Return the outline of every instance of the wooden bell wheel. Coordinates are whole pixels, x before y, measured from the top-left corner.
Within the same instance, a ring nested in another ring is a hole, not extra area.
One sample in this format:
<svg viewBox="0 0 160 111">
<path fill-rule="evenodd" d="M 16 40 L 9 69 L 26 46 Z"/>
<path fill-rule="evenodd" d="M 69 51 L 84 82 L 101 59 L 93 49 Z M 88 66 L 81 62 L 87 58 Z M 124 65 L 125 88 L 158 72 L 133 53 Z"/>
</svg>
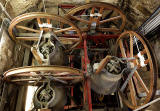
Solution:
<svg viewBox="0 0 160 111">
<path fill-rule="evenodd" d="M 47 82 L 49 80 L 66 84 L 78 82 L 83 80 L 83 74 L 80 70 L 68 67 L 60 66 L 29 66 L 25 67 L 22 67 L 11 69 L 4 73 L 4 80 L 6 80 L 6 81 L 22 85 L 33 85 L 44 82 L 45 81 Z"/>
<path fill-rule="evenodd" d="M 41 34 L 42 34 L 42 38 L 45 33 L 54 33 L 54 35 L 56 35 L 63 45 L 68 45 L 67 48 L 70 49 L 74 48 L 75 47 L 81 42 L 82 38 L 80 31 L 71 21 L 67 19 L 57 15 L 53 15 L 40 12 L 31 12 L 33 13 L 29 13 L 23 14 L 13 19 L 12 22 L 11 22 L 8 30 L 11 37 L 11 38 L 17 42 L 22 44 L 22 45 L 30 48 L 33 44 L 34 43 L 39 40 Z M 67 37 L 70 35 L 74 35 L 75 38 L 67 38 L 63 35 L 68 35 Z"/>
<path fill-rule="evenodd" d="M 133 76 L 128 83 L 127 87 L 125 88 L 124 92 L 120 92 L 120 94 L 124 103 L 130 108 L 133 109 L 135 109 L 147 103 L 152 99 L 155 94 L 157 81 L 157 75 L 158 71 L 156 60 L 153 52 L 150 45 L 147 40 L 143 37 L 139 35 L 135 32 L 131 31 L 127 31 L 123 33 L 122 33 L 118 39 L 117 42 L 118 46 L 117 49 L 117 53 L 119 57 L 128 58 L 136 58 L 132 60 L 128 60 L 128 64 L 129 63 L 131 68 L 133 68 L 136 66 L 137 66 L 137 70 L 135 71 Z M 123 79 L 125 82 L 125 79 L 129 76 L 127 75 L 123 75 Z"/>
<path fill-rule="evenodd" d="M 123 29 L 125 25 L 125 20 L 126 20 L 125 16 L 122 12 L 121 10 L 116 7 L 110 4 L 101 2 L 93 2 L 95 3 L 90 3 L 73 8 L 68 12 L 66 16 L 69 18 L 73 21 L 73 20 L 77 23 L 77 21 L 79 21 L 79 25 L 77 24 L 79 26 L 82 32 L 87 31 L 88 31 L 92 28 L 90 27 L 96 27 L 96 31 L 105 32 L 121 32 Z"/>
</svg>

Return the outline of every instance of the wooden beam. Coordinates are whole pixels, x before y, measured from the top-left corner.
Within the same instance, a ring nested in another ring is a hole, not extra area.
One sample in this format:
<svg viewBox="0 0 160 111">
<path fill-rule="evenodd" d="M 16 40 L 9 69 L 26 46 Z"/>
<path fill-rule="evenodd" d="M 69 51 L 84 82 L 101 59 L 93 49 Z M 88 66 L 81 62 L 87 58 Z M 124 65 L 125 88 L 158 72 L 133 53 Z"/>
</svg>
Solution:
<svg viewBox="0 0 160 111">
<path fill-rule="evenodd" d="M 6 101 L 8 94 L 8 84 L 6 83 L 4 83 L 2 97 L 1 98 L 0 107 L 0 111 L 5 111 L 5 109 L 4 109 L 7 102 L 7 99 Z"/>
</svg>

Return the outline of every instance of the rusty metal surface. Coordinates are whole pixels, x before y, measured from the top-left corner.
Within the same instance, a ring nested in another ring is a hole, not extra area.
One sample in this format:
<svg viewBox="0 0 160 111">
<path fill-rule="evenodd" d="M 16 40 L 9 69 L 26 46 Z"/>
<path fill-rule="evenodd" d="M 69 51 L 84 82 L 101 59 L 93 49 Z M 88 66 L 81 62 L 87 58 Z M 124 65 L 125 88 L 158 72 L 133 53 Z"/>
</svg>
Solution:
<svg viewBox="0 0 160 111">
<path fill-rule="evenodd" d="M 65 15 L 72 20 L 76 20 L 89 25 L 88 26 L 87 28 L 81 27 L 80 28 L 82 32 L 85 31 L 91 30 L 90 29 L 91 26 L 95 21 L 96 25 L 96 29 L 97 31 L 108 32 L 121 32 L 123 29 L 125 25 L 126 18 L 122 11 L 115 6 L 107 3 L 99 2 L 93 2 L 95 3 L 90 3 L 86 4 L 76 7 L 73 8 Z M 121 18 L 122 22 L 119 28 L 105 28 L 99 27 L 103 24 L 111 21 L 120 20 Z M 83 11 L 85 11 L 90 8 L 92 9 L 91 14 L 95 14 L 95 8 L 96 8 L 100 9 L 98 11 L 99 16 L 96 18 L 92 17 L 94 16 L 86 15 L 89 16 L 89 19 L 87 20 L 84 19 L 79 17 L 80 16 L 82 16 Z M 105 10 L 111 10 L 118 14 L 118 16 L 108 18 L 108 19 L 101 20 L 101 19 L 103 15 L 103 11 Z"/>
<path fill-rule="evenodd" d="M 143 37 L 132 31 L 127 31 L 123 33 L 122 33 L 118 39 L 117 42 L 118 46 L 117 46 L 117 52 L 119 47 L 120 52 L 122 57 L 127 58 L 131 57 L 135 57 L 136 59 L 132 61 L 129 61 L 132 68 L 134 66 L 138 66 L 138 67 L 134 74 L 132 78 L 129 82 L 128 86 L 125 90 L 126 93 L 121 93 L 120 91 L 120 94 L 124 103 L 130 108 L 133 109 L 137 108 L 147 103 L 152 99 L 155 94 L 156 89 L 157 69 L 157 64 L 155 59 L 152 53 L 151 48 L 148 44 L 148 41 Z M 140 61 L 141 61 L 137 54 L 139 52 L 145 57 L 144 64 L 146 64 L 146 66 L 141 66 Z M 141 92 L 146 92 L 147 94 L 147 96 L 142 98 L 138 98 L 138 94 Z M 136 49 L 139 44 L 140 50 L 139 48 L 137 53 L 136 50 Z M 137 40 L 137 45 L 135 41 L 134 43 L 135 38 L 134 38 L 135 36 Z M 144 72 L 146 73 L 141 73 Z M 144 75 L 145 74 L 147 75 Z"/>
</svg>

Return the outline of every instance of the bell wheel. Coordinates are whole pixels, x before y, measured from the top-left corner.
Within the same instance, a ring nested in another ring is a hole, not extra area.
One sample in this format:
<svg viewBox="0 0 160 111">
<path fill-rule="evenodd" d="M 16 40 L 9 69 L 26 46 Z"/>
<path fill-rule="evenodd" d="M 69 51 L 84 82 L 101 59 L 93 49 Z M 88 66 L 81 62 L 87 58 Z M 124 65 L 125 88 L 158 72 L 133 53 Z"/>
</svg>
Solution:
<svg viewBox="0 0 160 111">
<path fill-rule="evenodd" d="M 40 40 L 40 35 L 43 39 L 43 35 L 50 33 L 51 33 L 55 34 L 52 36 L 56 36 L 63 45 L 67 45 L 66 46 L 68 50 L 73 48 L 77 46 L 81 41 L 82 40 L 82 36 L 80 30 L 69 20 L 60 16 L 56 15 L 48 14 L 40 12 L 31 12 L 33 13 L 29 13 L 23 14 L 13 19 L 10 24 L 8 31 L 12 39 L 24 46 L 29 48 Z M 70 38 L 67 37 L 72 35 L 74 35 L 74 37 Z"/>
<path fill-rule="evenodd" d="M 4 80 L 6 80 L 8 82 L 15 83 L 21 85 L 33 85 L 38 84 L 49 81 L 57 82 L 65 84 L 72 84 L 76 82 L 79 82 L 83 80 L 83 74 L 80 70 L 68 67 L 62 66 L 25 66 L 27 67 L 22 67 L 11 69 L 4 73 Z"/>
<path fill-rule="evenodd" d="M 133 76 L 128 83 L 128 84 L 125 89 L 124 92 L 119 92 L 122 98 L 122 100 L 129 108 L 134 109 L 135 109 L 151 101 L 155 94 L 157 81 L 157 76 L 158 70 L 156 60 L 154 54 L 150 45 L 147 40 L 143 37 L 139 35 L 135 32 L 131 31 L 127 31 L 123 33 L 122 33 L 118 39 L 117 42 L 117 49 L 116 51 L 118 56 L 124 58 L 133 58 L 132 60 L 128 60 L 129 63 L 131 67 L 133 67 L 137 66 L 137 70 L 134 72 Z M 123 81 L 125 81 L 125 77 L 126 79 L 128 75 L 123 75 Z"/>
<path fill-rule="evenodd" d="M 66 15 L 70 20 L 74 21 L 81 30 L 82 32 L 86 32 L 93 29 L 93 26 L 97 32 L 105 32 L 120 33 L 123 29 L 125 25 L 125 20 L 126 20 L 125 16 L 122 11 L 115 6 L 107 3 L 97 2 L 93 2 L 95 3 L 90 3 L 79 6 L 71 9 Z"/>
</svg>

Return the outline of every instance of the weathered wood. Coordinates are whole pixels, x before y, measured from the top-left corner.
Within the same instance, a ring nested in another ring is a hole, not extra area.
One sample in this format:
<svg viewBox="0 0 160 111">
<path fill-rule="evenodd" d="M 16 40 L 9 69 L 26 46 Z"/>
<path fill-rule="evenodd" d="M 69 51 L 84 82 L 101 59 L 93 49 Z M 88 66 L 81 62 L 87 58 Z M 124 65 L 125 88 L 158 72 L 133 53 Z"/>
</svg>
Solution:
<svg viewBox="0 0 160 111">
<path fill-rule="evenodd" d="M 23 66 L 28 66 L 29 65 L 30 55 L 31 53 L 29 49 L 26 49 L 25 51 L 23 63 Z"/>
<path fill-rule="evenodd" d="M 0 77 L 0 99 L 1 99 L 3 88 L 4 83 L 2 79 L 2 77 Z"/>
<path fill-rule="evenodd" d="M 17 98 L 18 94 L 18 87 L 14 84 L 9 84 L 8 93 L 7 100 L 8 104 L 6 104 L 5 109 L 4 111 L 15 111 L 16 107 Z"/>
<path fill-rule="evenodd" d="M 0 106 L 0 111 L 5 111 L 5 109 L 4 109 L 7 102 L 6 98 L 7 98 L 8 93 L 7 89 L 8 91 L 8 84 L 6 83 L 4 83 L 4 85 L 1 99 Z"/>
<path fill-rule="evenodd" d="M 38 111 L 51 111 L 51 109 L 38 109 Z"/>
<path fill-rule="evenodd" d="M 0 105 L 0 111 L 15 111 L 15 105 L 17 98 L 17 89 L 14 85 L 6 83 L 4 83 L 3 91 L 1 100 Z"/>
<path fill-rule="evenodd" d="M 25 104 L 26 92 L 26 88 L 27 90 L 26 86 L 20 86 L 19 88 L 17 101 L 16 110 L 17 111 L 25 111 Z"/>
</svg>

